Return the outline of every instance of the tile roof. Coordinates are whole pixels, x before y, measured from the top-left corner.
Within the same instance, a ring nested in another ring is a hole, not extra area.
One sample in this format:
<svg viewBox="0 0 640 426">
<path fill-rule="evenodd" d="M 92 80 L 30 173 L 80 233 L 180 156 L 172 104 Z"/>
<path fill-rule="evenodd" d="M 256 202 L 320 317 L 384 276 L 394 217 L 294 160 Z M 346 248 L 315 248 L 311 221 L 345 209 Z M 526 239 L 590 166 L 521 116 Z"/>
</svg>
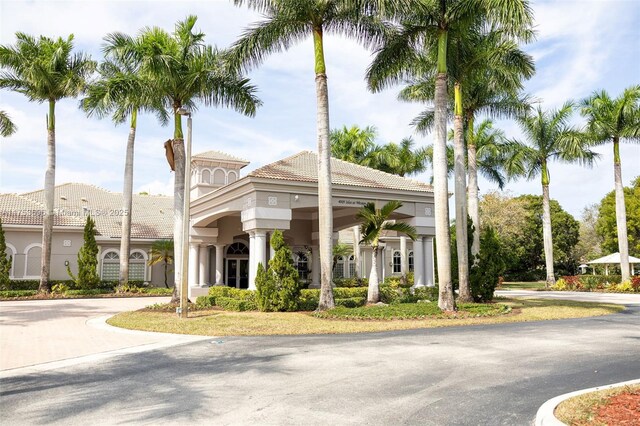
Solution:
<svg viewBox="0 0 640 426">
<path fill-rule="evenodd" d="M 246 165 L 250 163 L 248 161 L 231 155 L 219 151 L 212 150 L 201 153 L 192 156 L 193 159 L 198 159 L 214 161 L 226 162 L 230 162 L 241 163 Z"/>
<path fill-rule="evenodd" d="M 84 226 L 86 218 L 85 214 L 91 214 L 96 222 L 96 227 L 99 235 L 114 238 L 121 238 L 123 194 L 111 192 L 93 185 L 74 183 L 68 183 L 55 187 L 55 207 L 54 226 Z M 150 196 L 133 194 L 131 238 L 152 239 L 171 238 L 173 234 L 173 198 L 166 196 Z M 0 194 L 0 217 L 4 224 L 41 225 L 44 209 L 44 190 L 20 194 Z"/>
<path fill-rule="evenodd" d="M 402 190 L 425 192 L 433 192 L 433 187 L 425 183 L 376 170 L 334 158 L 331 158 L 332 184 L 362 187 L 370 187 L 383 189 Z M 304 151 L 297 154 L 254 170 L 247 176 L 271 179 L 307 182 L 318 182 L 318 175 L 317 154 L 309 151 Z"/>
</svg>

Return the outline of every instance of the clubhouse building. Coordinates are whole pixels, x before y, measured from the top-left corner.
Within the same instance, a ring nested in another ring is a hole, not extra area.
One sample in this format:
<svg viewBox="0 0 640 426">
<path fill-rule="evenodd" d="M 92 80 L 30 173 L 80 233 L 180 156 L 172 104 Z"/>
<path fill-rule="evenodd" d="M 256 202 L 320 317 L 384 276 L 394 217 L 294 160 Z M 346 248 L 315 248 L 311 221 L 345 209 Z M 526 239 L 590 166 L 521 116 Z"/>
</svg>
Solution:
<svg viewBox="0 0 640 426">
<path fill-rule="evenodd" d="M 257 169 L 241 177 L 241 171 L 249 162 L 221 152 L 209 151 L 192 157 L 189 276 L 190 296 L 205 294 L 209 285 L 225 285 L 241 288 L 253 288 L 258 263 L 266 264 L 273 254 L 269 244 L 270 233 L 277 229 L 283 231 L 285 240 L 291 247 L 300 276 L 311 287 L 319 287 L 319 261 L 318 236 L 317 157 L 316 153 L 304 151 Z M 391 232 L 383 236 L 378 261 L 379 277 L 397 276 L 413 271 L 416 285 L 434 285 L 433 239 L 435 228 L 432 186 L 423 183 L 332 158 L 332 174 L 334 241 L 353 245 L 353 255 L 338 258 L 333 273 L 335 278 L 368 277 L 371 265 L 371 248 L 356 243 L 360 240 L 356 211 L 368 202 L 374 202 L 379 207 L 391 200 L 399 200 L 404 204 L 391 218 L 414 226 L 419 237 L 414 241 Z M 66 263 L 75 271 L 77 253 L 83 242 L 83 227 L 88 213 L 96 220 L 100 276 L 105 280 L 117 279 L 122 215 L 122 195 L 87 184 L 66 184 L 56 186 L 54 232 L 52 246 L 51 280 L 67 280 Z M 43 190 L 24 194 L 0 194 L 0 212 L 7 243 L 7 254 L 12 255 L 11 279 L 38 279 L 40 269 L 42 213 L 44 206 Z M 130 279 L 147 281 L 155 286 L 162 286 L 164 281 L 162 265 L 148 266 L 149 251 L 154 240 L 171 239 L 173 231 L 172 196 L 133 195 Z"/>
</svg>

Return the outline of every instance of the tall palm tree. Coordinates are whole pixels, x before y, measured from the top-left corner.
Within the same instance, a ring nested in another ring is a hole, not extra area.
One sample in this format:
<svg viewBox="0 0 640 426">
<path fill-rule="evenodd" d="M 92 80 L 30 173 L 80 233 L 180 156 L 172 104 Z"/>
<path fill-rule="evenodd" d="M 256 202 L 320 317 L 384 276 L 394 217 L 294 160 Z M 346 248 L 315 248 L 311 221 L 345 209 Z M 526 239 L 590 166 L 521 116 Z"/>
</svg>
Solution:
<svg viewBox="0 0 640 426">
<path fill-rule="evenodd" d="M 155 112 L 161 124 L 166 124 L 168 120 L 168 115 L 162 103 L 162 99 L 156 95 L 157 92 L 153 86 L 153 81 L 146 75 L 140 72 L 139 64 L 136 64 L 131 56 L 118 56 L 111 40 L 107 36 L 105 50 L 111 52 L 98 69 L 100 75 L 99 79 L 88 86 L 86 96 L 81 102 L 81 106 L 89 117 L 94 115 L 100 118 L 110 115 L 114 123 L 119 124 L 129 120 L 129 131 L 126 148 L 123 196 L 123 209 L 126 213 L 122 218 L 122 230 L 120 252 L 119 286 L 121 287 L 127 283 L 129 274 L 129 261 L 132 209 L 134 144 L 136 135 L 138 113 L 142 111 Z"/>
<path fill-rule="evenodd" d="M 15 125 L 11 120 L 8 114 L 4 111 L 0 111 L 0 135 L 3 137 L 7 137 L 11 135 L 17 131 L 17 127 Z"/>
<path fill-rule="evenodd" d="M 621 96 L 613 100 L 605 90 L 596 93 L 581 102 L 581 112 L 588 120 L 588 131 L 592 139 L 598 144 L 604 144 L 613 141 L 615 194 L 616 204 L 616 220 L 622 281 L 626 281 L 630 279 L 627 225 L 619 147 L 620 142 L 626 141 L 631 142 L 640 142 L 640 84 L 625 89 Z"/>
<path fill-rule="evenodd" d="M 119 56 L 130 56 L 143 74 L 149 78 L 166 108 L 173 110 L 174 120 L 174 128 L 173 137 L 165 147 L 172 153 L 171 169 L 175 170 L 174 185 L 174 241 L 176 250 L 180 250 L 182 243 L 182 229 L 185 177 L 185 152 L 181 111 L 183 107 L 194 111 L 200 101 L 207 106 L 227 106 L 247 116 L 253 116 L 261 103 L 255 95 L 255 88 L 228 63 L 228 52 L 217 49 L 204 43 L 205 34 L 194 30 L 197 16 L 189 16 L 185 19 L 177 23 L 174 32 L 170 34 L 164 30 L 156 27 L 143 29 L 137 38 L 132 38 L 125 34 L 117 33 L 109 35 L 110 43 L 105 51 L 109 54 L 113 52 Z M 175 258 L 176 265 L 175 282 L 179 283 L 182 278 L 180 257 L 177 252 Z M 179 301 L 178 289 L 180 286 L 176 285 L 171 301 Z"/>
<path fill-rule="evenodd" d="M 386 0 L 360 1 L 322 0 L 233 0 L 236 5 L 245 5 L 265 15 L 265 19 L 249 27 L 233 47 L 237 64 L 247 67 L 257 65 L 269 54 L 287 49 L 295 43 L 309 36 L 313 38 L 317 103 L 318 176 L 319 224 L 319 244 L 321 279 L 321 291 L 318 309 L 322 310 L 331 308 L 335 305 L 331 285 L 331 253 L 333 226 L 331 195 L 331 183 L 329 129 L 329 111 L 327 74 L 324 51 L 324 33 L 334 33 L 354 38 L 366 44 L 375 43 L 385 28 L 375 18 L 375 14 L 392 5 L 403 3 Z"/>
<path fill-rule="evenodd" d="M 549 161 L 556 160 L 568 163 L 576 162 L 590 166 L 597 157 L 596 153 L 590 150 L 590 143 L 574 128 L 568 124 L 573 110 L 572 102 L 567 102 L 559 110 L 543 111 L 539 106 L 536 111 L 517 118 L 526 142 L 514 140 L 510 143 L 511 154 L 506 159 L 505 166 L 511 175 L 524 175 L 530 180 L 540 174 L 543 197 L 543 240 L 546 269 L 546 287 L 555 284 L 553 260 L 553 248 L 551 224 L 549 186 L 550 182 Z"/>
<path fill-rule="evenodd" d="M 44 189 L 45 209 L 43 220 L 41 271 L 40 276 L 39 292 L 50 292 L 49 281 L 54 208 L 55 168 L 55 105 L 58 100 L 77 97 L 85 89 L 86 79 L 95 71 L 96 63 L 83 53 L 73 52 L 73 35 L 69 35 L 66 39 L 60 37 L 56 40 L 42 36 L 38 38 L 20 32 L 16 34 L 16 45 L 0 45 L 0 66 L 4 71 L 0 77 L 0 87 L 24 94 L 31 101 L 48 102 L 47 127 L 47 164 Z"/>
<path fill-rule="evenodd" d="M 174 262 L 174 247 L 173 240 L 157 240 L 152 244 L 150 252 L 150 257 L 147 263 L 151 266 L 160 263 L 162 263 L 164 267 L 164 283 L 166 288 L 169 288 L 168 281 L 168 266 Z"/>
<path fill-rule="evenodd" d="M 468 258 L 467 217 L 469 213 L 476 226 L 472 247 L 472 256 L 474 260 L 479 251 L 478 205 L 476 148 L 472 138 L 466 138 L 469 159 L 465 159 L 465 124 L 473 126 L 474 115 L 480 110 L 495 115 L 507 115 L 514 110 L 521 110 L 513 105 L 522 86 L 522 80 L 531 77 L 534 71 L 533 59 L 519 48 L 517 43 L 500 30 L 485 31 L 481 28 L 472 28 L 454 36 L 447 51 L 453 96 L 449 97 L 454 125 L 453 131 L 457 254 L 459 258 L 458 273 L 460 288 L 460 302 L 472 302 L 469 284 Z M 399 94 L 399 99 L 433 104 L 435 95 L 434 88 L 437 76 L 437 50 L 433 48 L 426 52 L 414 52 L 412 68 L 419 73 L 419 77 L 411 79 L 409 83 Z M 412 121 L 419 132 L 431 131 L 435 122 L 435 112 L 433 108 L 428 108 Z M 383 67 L 372 67 L 370 77 L 374 82 L 379 79 L 393 77 L 383 74 L 391 69 Z M 467 164 L 469 168 L 469 188 L 467 192 Z M 496 96 L 503 104 L 496 105 Z"/>
<path fill-rule="evenodd" d="M 409 137 L 401 140 L 400 144 L 390 143 L 382 147 L 383 152 L 382 157 L 384 160 L 379 169 L 383 171 L 401 176 L 410 175 L 422 172 L 426 170 L 426 164 L 428 157 L 428 153 L 425 147 L 414 149 L 414 143 L 413 139 Z"/>
<path fill-rule="evenodd" d="M 403 205 L 400 201 L 389 201 L 380 209 L 376 209 L 375 203 L 369 202 L 358 211 L 356 218 L 361 221 L 361 239 L 360 243 L 372 245 L 372 264 L 369 278 L 367 303 L 376 303 L 380 301 L 379 290 L 379 285 L 377 271 L 377 257 L 379 249 L 379 240 L 383 232 L 388 231 L 394 231 L 402 233 L 406 235 L 414 241 L 417 236 L 414 226 L 401 222 L 390 221 L 391 215 Z"/>
<path fill-rule="evenodd" d="M 497 0 L 426 0 L 413 8 L 409 14 L 403 16 L 400 29 L 386 38 L 384 46 L 380 49 L 368 72 L 370 89 L 376 91 L 394 83 L 398 83 L 424 70 L 415 69 L 416 52 L 426 53 L 432 50 L 436 51 L 436 59 L 434 93 L 434 117 L 433 122 L 435 133 L 433 155 L 435 214 L 436 225 L 436 242 L 439 288 L 439 307 L 443 310 L 455 310 L 455 303 L 452 290 L 449 222 L 446 147 L 447 98 L 447 82 L 449 61 L 447 51 L 450 45 L 459 37 L 476 28 L 490 28 L 502 30 L 506 36 L 528 37 L 533 18 L 528 0 L 515 0 L 508 2 Z M 384 79 L 371 78 L 376 75 L 392 76 Z"/>
<path fill-rule="evenodd" d="M 362 129 L 355 125 L 348 128 L 344 125 L 342 129 L 334 129 L 330 131 L 329 137 L 331 148 L 331 155 L 335 158 L 373 168 L 377 168 L 379 156 L 381 149 L 375 142 L 377 134 L 375 127 L 369 126 Z"/>
</svg>

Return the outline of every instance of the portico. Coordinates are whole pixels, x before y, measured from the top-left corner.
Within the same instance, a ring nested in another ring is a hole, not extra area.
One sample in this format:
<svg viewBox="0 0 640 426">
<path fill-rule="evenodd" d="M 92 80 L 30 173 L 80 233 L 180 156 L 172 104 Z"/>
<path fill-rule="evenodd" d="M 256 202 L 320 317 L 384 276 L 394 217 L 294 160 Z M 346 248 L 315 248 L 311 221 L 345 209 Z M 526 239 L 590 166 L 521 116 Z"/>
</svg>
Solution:
<svg viewBox="0 0 640 426">
<path fill-rule="evenodd" d="M 241 288 L 255 288 L 255 278 L 259 263 L 266 265 L 273 255 L 269 242 L 271 232 L 276 229 L 283 231 L 284 238 L 294 254 L 294 260 L 303 279 L 312 287 L 319 287 L 318 218 L 317 173 L 317 158 L 315 153 L 303 152 L 260 168 L 239 179 L 240 169 L 249 163 L 225 154 L 213 151 L 193 157 L 192 192 L 190 243 L 191 248 L 189 274 L 190 296 L 205 294 L 209 285 L 226 285 Z M 414 271 L 416 286 L 434 285 L 433 262 L 433 238 L 435 231 L 433 212 L 433 193 L 430 185 L 338 160 L 332 158 L 334 242 L 341 241 L 354 245 L 354 254 L 346 259 L 339 259 L 339 266 L 333 272 L 334 276 L 350 276 L 368 277 L 371 263 L 371 249 L 357 244 L 360 238 L 357 228 L 356 212 L 369 201 L 381 206 L 391 200 L 399 200 L 404 204 L 391 219 L 407 222 L 415 227 L 419 236 L 415 241 L 390 233 L 383 238 L 384 249 L 379 252 L 380 276 L 399 275 Z M 235 178 L 221 185 L 223 175 Z M 215 186 L 211 180 L 216 174 L 220 179 Z"/>
</svg>

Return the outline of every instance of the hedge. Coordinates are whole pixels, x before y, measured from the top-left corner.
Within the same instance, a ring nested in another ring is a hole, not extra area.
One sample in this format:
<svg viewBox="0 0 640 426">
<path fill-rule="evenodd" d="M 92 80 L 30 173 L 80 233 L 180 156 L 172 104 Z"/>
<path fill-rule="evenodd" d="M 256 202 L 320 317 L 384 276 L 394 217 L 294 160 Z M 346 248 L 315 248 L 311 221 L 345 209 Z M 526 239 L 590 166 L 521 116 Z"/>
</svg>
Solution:
<svg viewBox="0 0 640 426">
<path fill-rule="evenodd" d="M 37 294 L 37 290 L 2 290 L 4 291 L 0 291 L 0 298 L 9 298 L 26 297 L 33 296 Z"/>
</svg>

